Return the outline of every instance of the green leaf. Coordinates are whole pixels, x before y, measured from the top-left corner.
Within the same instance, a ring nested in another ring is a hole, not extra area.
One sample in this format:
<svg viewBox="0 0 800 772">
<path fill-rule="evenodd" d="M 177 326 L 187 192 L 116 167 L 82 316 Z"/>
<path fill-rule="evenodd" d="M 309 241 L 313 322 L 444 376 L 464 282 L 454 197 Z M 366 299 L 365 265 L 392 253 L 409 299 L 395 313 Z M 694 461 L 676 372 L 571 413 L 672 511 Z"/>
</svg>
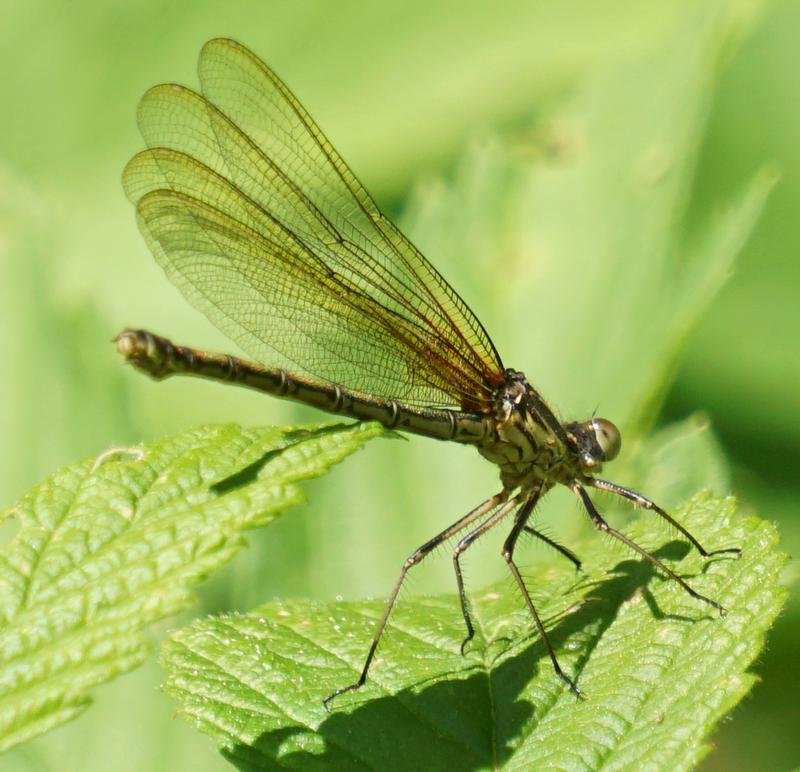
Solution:
<svg viewBox="0 0 800 772">
<path fill-rule="evenodd" d="M 309 769 L 497 768 L 599 768 L 691 768 L 708 749 L 701 742 L 716 721 L 747 693 L 755 678 L 744 671 L 761 648 L 764 631 L 778 611 L 784 593 L 773 586 L 782 561 L 772 550 L 777 538 L 773 527 L 754 517 L 729 525 L 736 503 L 700 495 L 679 511 L 680 518 L 699 534 L 714 534 L 714 542 L 742 544 L 746 555 L 741 561 L 720 561 L 705 572 L 694 555 L 676 563 L 678 572 L 693 577 L 693 585 L 724 602 L 731 611 L 721 620 L 670 584 L 655 579 L 641 562 L 623 561 L 607 576 L 595 576 L 603 553 L 591 553 L 587 566 L 594 581 L 578 581 L 569 570 L 533 571 L 527 578 L 543 615 L 555 620 L 549 631 L 563 667 L 577 676 L 589 699 L 578 702 L 557 678 L 539 641 L 531 634 L 518 597 L 507 584 L 483 590 L 474 600 L 479 630 L 476 648 L 462 659 L 458 649 L 465 633 L 455 597 L 420 598 L 398 607 L 369 682 L 358 695 L 342 697 L 328 716 L 320 701 L 334 689 L 355 681 L 383 602 L 321 604 L 290 602 L 267 604 L 251 614 L 201 620 L 173 635 L 163 646 L 163 662 L 170 672 L 166 690 L 182 702 L 182 713 L 209 735 L 244 769 L 275 765 Z M 640 544 L 658 547 L 661 528 L 641 522 L 629 532 Z M 673 543 L 656 551 L 663 558 L 682 554 Z"/>
<path fill-rule="evenodd" d="M 585 569 L 579 575 L 568 565 L 550 562 L 523 572 L 561 663 L 589 697 L 579 702 L 558 679 L 510 580 L 471 594 L 479 630 L 465 657 L 460 654 L 464 625 L 455 596 L 406 599 L 397 604 L 366 686 L 339 698 L 328 715 L 321 706 L 323 696 L 356 680 L 384 601 L 316 603 L 300 601 L 270 603 L 249 614 L 205 619 L 176 632 L 162 645 L 162 661 L 169 673 L 165 690 L 181 703 L 181 714 L 216 740 L 223 753 L 240 768 L 362 769 L 617 768 L 691 769 L 709 749 L 704 740 L 715 724 L 749 689 L 756 678 L 747 671 L 784 599 L 785 590 L 776 583 L 785 557 L 775 551 L 775 527 L 757 518 L 737 516 L 737 502 L 705 493 L 695 495 L 675 513 L 708 547 L 742 546 L 743 558 L 704 561 L 654 516 L 644 517 L 625 532 L 668 563 L 698 590 L 722 602 L 729 612 L 722 618 L 609 539 L 591 534 L 576 547 Z M 724 474 L 703 422 L 697 418 L 666 431 L 645 446 L 642 456 L 657 467 L 644 478 L 669 500 L 686 492 L 680 459 L 696 464 L 690 483 L 703 478 L 724 484 Z"/>
<path fill-rule="evenodd" d="M 141 632 L 144 626 L 187 607 L 192 602 L 191 587 L 230 558 L 244 545 L 243 531 L 271 523 L 281 511 L 303 499 L 296 483 L 321 474 L 384 430 L 374 424 L 348 426 L 245 429 L 235 425 L 207 426 L 148 445 L 112 450 L 56 473 L 24 496 L 0 521 L 17 518 L 21 529 L 0 554 L 0 750 L 4 750 L 77 716 L 87 706 L 89 689 L 139 665 L 150 649 Z"/>
</svg>

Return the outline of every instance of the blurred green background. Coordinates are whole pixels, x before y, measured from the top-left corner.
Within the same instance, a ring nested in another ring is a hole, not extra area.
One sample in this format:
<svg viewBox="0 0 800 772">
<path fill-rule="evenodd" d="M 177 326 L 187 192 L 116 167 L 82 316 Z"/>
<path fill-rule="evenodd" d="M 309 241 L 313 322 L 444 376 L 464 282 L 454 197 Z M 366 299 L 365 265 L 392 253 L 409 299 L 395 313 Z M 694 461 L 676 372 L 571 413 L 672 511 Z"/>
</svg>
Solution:
<svg viewBox="0 0 800 772">
<path fill-rule="evenodd" d="M 124 164 L 142 144 L 135 126 L 135 104 L 149 85 L 170 79 L 196 86 L 194 66 L 199 48 L 210 36 L 231 35 L 251 46 L 288 81 L 385 210 L 401 217 L 432 259 L 483 318 L 510 366 L 523 368 L 543 389 L 581 371 L 549 370 L 502 319 L 502 294 L 487 288 L 494 256 L 484 251 L 482 270 L 464 270 L 459 254 L 429 225 L 458 191 L 469 207 L 493 196 L 481 188 L 481 162 L 491 165 L 494 142 L 525 150 L 598 69 L 675 43 L 697 7 L 693 0 L 650 2 L 571 0 L 541 3 L 407 2 L 402 4 L 345 2 L 203 2 L 73 3 L 4 1 L 0 26 L 0 345 L 0 500 L 4 506 L 56 467 L 114 445 L 154 438 L 203 422 L 235 420 L 250 424 L 320 419 L 291 405 L 200 382 L 151 384 L 119 364 L 109 340 L 124 325 L 146 326 L 187 343 L 225 350 L 231 346 L 169 284 L 145 249 L 118 181 Z M 753 511 L 780 523 L 786 551 L 795 555 L 800 545 L 798 462 L 800 451 L 800 265 L 794 258 L 800 247 L 800 80 L 796 77 L 800 5 L 792 0 L 718 3 L 736 31 L 720 56 L 708 94 L 693 186 L 686 194 L 686 230 L 707 220 L 767 163 L 781 175 L 732 276 L 689 340 L 657 422 L 666 423 L 701 410 L 708 414 L 733 468 L 733 489 Z M 406 553 L 496 485 L 494 472 L 471 452 L 414 441 L 377 443 L 308 489 L 311 504 L 289 514 L 201 590 L 202 610 L 242 609 L 279 596 L 383 596 Z M 225 769 L 209 741 L 172 716 L 175 706 L 157 690 L 161 677 L 155 661 L 97 692 L 97 705 L 75 722 L 5 756 L 3 769 Z M 764 681 L 717 732 L 706 769 L 789 769 L 800 764 L 798 691 L 795 644 L 800 632 L 800 604 L 794 596 L 756 667 Z M 445 558 L 415 581 L 413 591 L 451 590 Z M 595 407 L 554 395 L 563 412 Z M 454 486 L 453 476 L 469 477 L 470 485 Z M 151 634 L 156 643 L 167 626 Z"/>
</svg>

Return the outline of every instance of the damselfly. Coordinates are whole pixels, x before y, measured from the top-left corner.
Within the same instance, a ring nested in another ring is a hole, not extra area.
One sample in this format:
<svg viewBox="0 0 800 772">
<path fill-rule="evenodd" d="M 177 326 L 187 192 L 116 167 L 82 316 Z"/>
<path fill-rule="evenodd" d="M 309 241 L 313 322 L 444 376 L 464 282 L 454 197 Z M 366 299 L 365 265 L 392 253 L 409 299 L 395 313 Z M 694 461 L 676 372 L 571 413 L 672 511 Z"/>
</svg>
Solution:
<svg viewBox="0 0 800 772">
<path fill-rule="evenodd" d="M 512 524 L 502 551 L 555 670 L 577 696 L 581 691 L 561 667 L 513 557 L 522 531 L 539 538 L 579 566 L 573 553 L 535 529 L 530 522 L 536 504 L 554 485 L 564 485 L 577 496 L 595 526 L 628 546 L 694 597 L 725 613 L 720 603 L 697 592 L 666 565 L 606 522 L 590 499 L 587 488 L 608 492 L 658 514 L 687 538 L 703 556 L 740 552 L 736 547 L 710 551 L 663 509 L 635 491 L 597 477 L 603 464 L 620 453 L 620 433 L 611 421 L 597 417 L 563 424 L 521 372 L 505 367 L 485 328 L 454 289 L 380 210 L 293 94 L 259 58 L 236 41 L 217 39 L 205 44 L 199 59 L 200 93 L 173 84 L 156 86 L 143 97 L 137 117 L 148 148 L 129 161 L 123 177 L 125 189 L 137 212 L 139 226 L 159 264 L 188 300 L 257 361 L 186 348 L 144 330 L 125 330 L 116 339 L 119 351 L 134 365 L 157 379 L 180 373 L 236 383 L 326 410 L 437 439 L 472 445 L 499 469 L 501 489 L 413 552 L 405 562 L 388 598 L 358 678 L 324 700 L 362 687 L 406 573 L 439 545 L 464 532 L 452 554 L 467 643 L 475 634 L 461 569 L 462 554 L 481 536 L 507 518 Z"/>
</svg>

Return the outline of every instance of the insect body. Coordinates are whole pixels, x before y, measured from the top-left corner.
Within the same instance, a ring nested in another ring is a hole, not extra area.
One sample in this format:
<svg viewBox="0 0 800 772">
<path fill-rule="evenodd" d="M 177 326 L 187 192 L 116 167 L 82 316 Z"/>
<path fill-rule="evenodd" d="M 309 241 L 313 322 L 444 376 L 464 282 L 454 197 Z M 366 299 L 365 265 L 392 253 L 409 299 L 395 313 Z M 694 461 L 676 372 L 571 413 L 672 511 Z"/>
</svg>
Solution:
<svg viewBox="0 0 800 772">
<path fill-rule="evenodd" d="M 519 535 L 526 530 L 579 566 L 574 555 L 528 523 L 538 500 L 556 485 L 565 485 L 580 499 L 593 524 L 628 546 L 698 599 L 723 612 L 719 603 L 702 595 L 651 554 L 609 525 L 595 507 L 586 489 L 604 490 L 660 515 L 684 535 L 703 556 L 740 552 L 736 547 L 708 551 L 662 508 L 634 491 L 598 478 L 602 465 L 620 453 L 620 433 L 610 421 L 600 418 L 562 424 L 521 372 L 506 368 L 482 324 L 451 286 L 383 214 L 288 88 L 250 51 L 232 40 L 212 40 L 204 46 L 199 63 L 201 93 L 176 85 L 157 85 L 144 96 L 139 109 L 139 124 L 149 148 L 132 158 L 122 175 L 126 192 L 136 208 L 139 225 L 156 259 L 192 304 L 254 357 L 254 361 L 187 348 L 144 330 L 124 330 L 115 341 L 128 362 L 156 378 L 182 374 L 232 382 L 322 409 L 436 439 L 472 445 L 499 469 L 502 489 L 413 552 L 405 562 L 385 606 L 359 677 L 325 699 L 362 687 L 406 573 L 445 540 L 463 533 L 452 558 L 469 642 L 474 633 L 461 570 L 461 556 L 483 533 L 509 518 L 513 523 L 502 550 L 557 673 L 577 695 L 578 686 L 561 668 L 513 557 Z"/>
</svg>

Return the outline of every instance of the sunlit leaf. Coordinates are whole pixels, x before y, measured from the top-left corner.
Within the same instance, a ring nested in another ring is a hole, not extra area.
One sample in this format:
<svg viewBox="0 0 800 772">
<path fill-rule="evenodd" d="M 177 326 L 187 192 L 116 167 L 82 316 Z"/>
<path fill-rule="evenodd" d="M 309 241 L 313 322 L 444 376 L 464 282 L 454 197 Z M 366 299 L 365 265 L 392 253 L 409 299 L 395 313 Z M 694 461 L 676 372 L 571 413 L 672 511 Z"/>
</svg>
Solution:
<svg viewBox="0 0 800 772">
<path fill-rule="evenodd" d="M 322 473 L 383 431 L 374 424 L 306 429 L 243 429 L 235 425 L 203 427 L 156 443 L 114 450 L 60 471 L 29 492 L 3 516 L 19 521 L 19 532 L 0 552 L 0 750 L 16 745 L 78 715 L 88 705 L 89 689 L 137 666 L 150 650 L 141 630 L 147 625 L 190 605 L 192 586 L 244 547 L 243 531 L 268 524 L 283 510 L 303 499 L 297 483 Z"/>
<path fill-rule="evenodd" d="M 704 740 L 716 721 L 747 693 L 755 678 L 747 670 L 763 644 L 764 633 L 777 614 L 786 592 L 775 584 L 784 558 L 775 551 L 776 530 L 762 519 L 736 517 L 736 501 L 699 494 L 678 511 L 681 521 L 713 544 L 740 544 L 745 552 L 740 560 L 719 560 L 706 565 L 680 543 L 666 538 L 663 525 L 651 518 L 637 522 L 628 533 L 669 561 L 698 588 L 721 600 L 730 611 L 723 620 L 692 600 L 674 584 L 655 577 L 643 563 L 623 558 L 600 539 L 584 554 L 586 575 L 577 575 L 570 567 L 535 569 L 525 576 L 545 617 L 562 666 L 578 678 L 589 699 L 578 701 L 556 677 L 517 595 L 507 583 L 485 589 L 473 598 L 479 624 L 477 641 L 464 658 L 458 651 L 465 631 L 455 597 L 414 598 L 398 607 L 368 683 L 359 693 L 341 696 L 329 715 L 322 707 L 322 697 L 357 677 L 382 601 L 315 603 L 301 601 L 270 603 L 249 614 L 205 619 L 179 631 L 163 644 L 162 657 L 169 674 L 166 689 L 181 702 L 181 714 L 215 739 L 226 756 L 242 769 L 282 767 L 309 769 L 536 769 L 540 768 L 689 769 L 709 750 Z"/>
</svg>

